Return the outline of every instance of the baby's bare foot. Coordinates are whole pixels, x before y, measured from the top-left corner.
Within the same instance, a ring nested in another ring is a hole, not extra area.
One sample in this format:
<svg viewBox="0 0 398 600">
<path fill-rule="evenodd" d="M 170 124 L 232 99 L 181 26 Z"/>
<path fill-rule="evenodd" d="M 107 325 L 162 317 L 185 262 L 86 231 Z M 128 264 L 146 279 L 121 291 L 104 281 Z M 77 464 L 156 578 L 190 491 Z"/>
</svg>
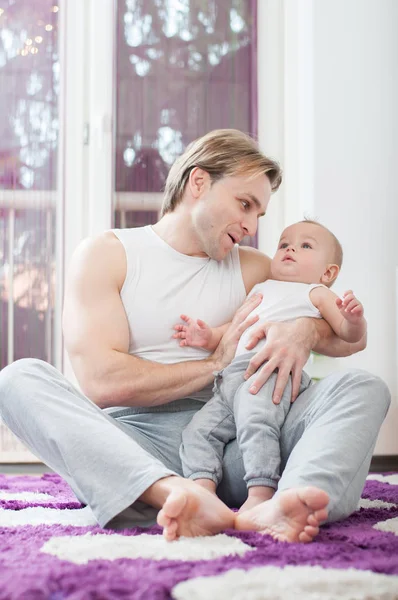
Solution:
<svg viewBox="0 0 398 600">
<path fill-rule="evenodd" d="M 213 535 L 234 526 L 234 513 L 215 495 L 194 482 L 180 478 L 178 478 L 158 515 L 157 521 L 159 525 L 163 527 L 163 533 L 167 541 L 171 541 L 181 536 L 192 537 Z"/>
<path fill-rule="evenodd" d="M 281 541 L 309 543 L 318 534 L 320 524 L 327 519 L 327 507 L 329 498 L 325 491 L 313 487 L 304 487 L 283 491 L 271 499 L 260 504 L 251 509 L 237 515 L 235 521 L 235 528 L 239 530 L 249 530 L 270 535 L 276 539 Z"/>
</svg>

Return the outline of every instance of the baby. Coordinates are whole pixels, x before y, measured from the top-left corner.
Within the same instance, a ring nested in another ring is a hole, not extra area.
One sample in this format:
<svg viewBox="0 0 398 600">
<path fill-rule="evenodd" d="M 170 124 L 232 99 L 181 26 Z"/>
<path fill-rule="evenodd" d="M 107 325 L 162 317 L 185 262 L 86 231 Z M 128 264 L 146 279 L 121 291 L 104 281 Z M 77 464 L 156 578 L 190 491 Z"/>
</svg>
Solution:
<svg viewBox="0 0 398 600">
<path fill-rule="evenodd" d="M 245 331 L 241 337 L 233 361 L 216 375 L 212 398 L 196 414 L 183 432 L 180 453 L 184 475 L 214 493 L 221 480 L 224 446 L 236 437 L 243 459 L 248 497 L 240 513 L 272 497 L 277 487 L 280 476 L 280 432 L 291 403 L 291 376 L 279 404 L 271 402 L 276 378 L 275 372 L 255 396 L 249 391 L 256 374 L 245 381 L 244 374 L 254 353 L 245 349 L 253 332 L 261 323 L 292 320 L 302 317 L 324 318 L 341 339 L 351 343 L 359 341 L 366 333 L 366 321 L 363 315 L 363 307 L 350 290 L 341 299 L 329 289 L 337 277 L 342 263 L 342 248 L 335 236 L 323 226 L 313 221 L 306 220 L 292 225 L 283 231 L 276 254 L 271 261 L 271 278 L 255 286 L 249 294 L 261 293 L 263 297 L 260 305 L 251 312 L 259 315 L 259 320 Z M 181 314 L 184 325 L 176 324 L 174 338 L 180 339 L 180 345 L 202 347 L 211 352 L 216 348 L 228 325 L 212 329 L 202 321 Z M 301 382 L 300 394 L 312 383 L 309 376 L 303 371 Z M 256 345 L 256 352 L 266 343 L 264 338 Z"/>
</svg>

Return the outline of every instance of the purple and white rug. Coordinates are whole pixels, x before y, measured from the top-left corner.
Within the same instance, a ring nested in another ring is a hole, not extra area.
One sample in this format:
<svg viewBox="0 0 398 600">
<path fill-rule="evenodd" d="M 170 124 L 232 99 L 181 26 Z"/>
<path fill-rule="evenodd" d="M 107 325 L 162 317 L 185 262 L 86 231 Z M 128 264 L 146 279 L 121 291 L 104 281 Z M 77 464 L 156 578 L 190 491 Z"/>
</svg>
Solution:
<svg viewBox="0 0 398 600">
<path fill-rule="evenodd" d="M 0 474 L 0 600 L 85 600 L 89 599 L 104 600 L 135 599 L 145 600 L 173 598 L 177 600 L 259 600 L 328 599 L 371 599 L 398 600 L 398 474 L 370 475 L 357 512 L 343 522 L 323 527 L 315 541 L 309 545 L 281 543 L 256 533 L 230 531 L 210 538 L 182 539 L 172 543 L 165 543 L 158 527 L 119 531 L 103 530 L 97 526 L 90 510 L 79 503 L 66 483 L 56 474 L 46 474 L 41 477 L 7 477 Z"/>
</svg>

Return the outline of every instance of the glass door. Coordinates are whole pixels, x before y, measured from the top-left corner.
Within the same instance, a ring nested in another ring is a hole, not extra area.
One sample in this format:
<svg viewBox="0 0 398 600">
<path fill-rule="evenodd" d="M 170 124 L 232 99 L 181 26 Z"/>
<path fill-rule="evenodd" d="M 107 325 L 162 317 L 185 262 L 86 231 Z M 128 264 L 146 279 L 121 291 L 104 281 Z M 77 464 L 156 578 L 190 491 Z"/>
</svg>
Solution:
<svg viewBox="0 0 398 600">
<path fill-rule="evenodd" d="M 56 266 L 56 241 L 57 219 L 62 218 L 61 199 L 58 176 L 59 136 L 59 106 L 60 72 L 58 30 L 59 6 L 52 0 L 21 2 L 4 0 L 0 9 L 0 163 L 0 369 L 15 359 L 34 356 L 54 364 L 56 360 L 56 333 L 54 325 L 56 289 L 59 277 Z"/>
<path fill-rule="evenodd" d="M 56 325 L 59 315 L 57 304 L 57 288 L 62 282 L 62 275 L 58 269 L 59 261 L 57 238 L 62 218 L 63 193 L 59 175 L 60 142 L 59 109 L 60 83 L 59 29 L 59 6 L 54 0 L 2 1 L 0 11 L 0 277 L 0 370 L 15 360 L 26 357 L 35 357 L 60 366 L 60 327 Z M 0 450 L 2 462 L 36 461 L 6 428 L 0 426 Z"/>
</svg>

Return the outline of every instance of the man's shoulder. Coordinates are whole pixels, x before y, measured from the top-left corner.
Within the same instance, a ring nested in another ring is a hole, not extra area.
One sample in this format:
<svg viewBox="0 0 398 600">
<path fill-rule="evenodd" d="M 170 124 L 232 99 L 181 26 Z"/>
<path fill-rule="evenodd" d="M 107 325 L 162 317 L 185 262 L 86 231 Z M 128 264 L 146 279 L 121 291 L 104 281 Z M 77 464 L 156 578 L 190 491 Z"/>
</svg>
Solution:
<svg viewBox="0 0 398 600">
<path fill-rule="evenodd" d="M 82 262 L 103 261 L 106 263 L 120 259 L 124 252 L 122 243 L 114 233 L 109 230 L 95 236 L 88 237 L 82 240 L 77 247 L 74 253 L 74 258 Z"/>
<path fill-rule="evenodd" d="M 126 270 L 126 261 L 125 252 L 122 244 L 115 234 L 111 231 L 107 231 L 97 235 L 83 239 L 77 247 L 73 255 L 69 269 L 69 273 L 73 275 L 79 275 L 82 277 L 96 277 L 97 273 L 101 277 L 108 275 L 112 280 L 116 281 L 118 285 L 124 281 Z"/>
<path fill-rule="evenodd" d="M 77 251 L 86 252 L 99 251 L 102 249 L 110 249 L 115 248 L 119 245 L 121 245 L 120 241 L 112 230 L 108 230 L 96 235 L 83 238 L 77 247 Z"/>
<path fill-rule="evenodd" d="M 270 266 L 271 262 L 270 258 L 255 248 L 245 246 L 241 246 L 239 249 L 239 254 L 243 280 L 244 280 L 246 291 L 248 294 L 254 285 L 269 278 L 270 274 Z"/>
</svg>

